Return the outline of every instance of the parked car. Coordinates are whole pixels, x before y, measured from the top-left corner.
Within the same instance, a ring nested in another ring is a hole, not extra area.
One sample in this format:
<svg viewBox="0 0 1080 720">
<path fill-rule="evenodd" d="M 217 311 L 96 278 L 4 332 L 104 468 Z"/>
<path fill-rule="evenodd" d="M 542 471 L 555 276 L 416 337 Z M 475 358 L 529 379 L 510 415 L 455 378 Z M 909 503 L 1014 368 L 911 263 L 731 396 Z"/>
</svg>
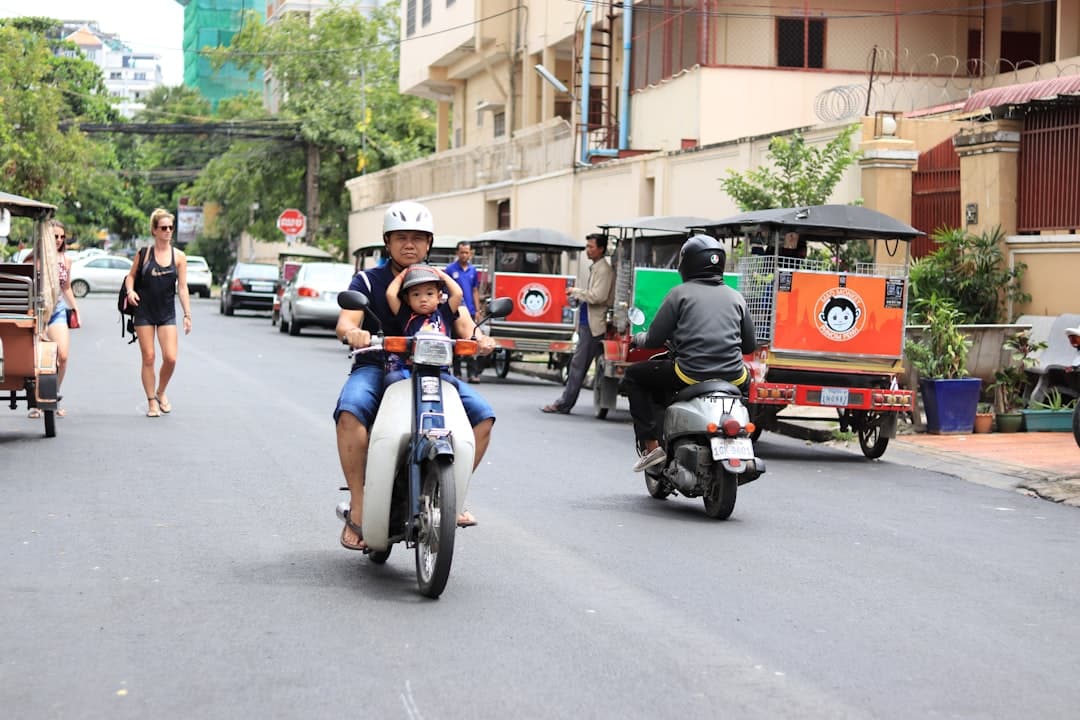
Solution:
<svg viewBox="0 0 1080 720">
<path fill-rule="evenodd" d="M 281 302 L 280 330 L 294 336 L 299 334 L 302 327 L 315 326 L 332 329 L 336 326 L 339 310 L 337 303 L 337 295 L 348 288 L 354 273 L 353 265 L 343 263 L 313 262 L 302 264 L 285 289 Z"/>
<path fill-rule="evenodd" d="M 87 257 L 74 261 L 71 266 L 70 283 L 72 291 L 76 297 L 84 297 L 90 292 L 118 292 L 132 265 L 132 260 L 123 257 L 95 255 Z"/>
<path fill-rule="evenodd" d="M 235 310 L 244 309 L 271 311 L 278 284 L 279 270 L 277 264 L 253 263 L 237 263 L 230 268 L 221 284 L 221 296 L 219 309 L 221 313 L 229 316 L 233 315 Z"/>
<path fill-rule="evenodd" d="M 205 259 L 201 256 L 189 255 L 187 258 L 187 281 L 189 293 L 198 295 L 203 298 L 209 298 L 212 284 L 212 276 L 208 265 Z"/>
</svg>

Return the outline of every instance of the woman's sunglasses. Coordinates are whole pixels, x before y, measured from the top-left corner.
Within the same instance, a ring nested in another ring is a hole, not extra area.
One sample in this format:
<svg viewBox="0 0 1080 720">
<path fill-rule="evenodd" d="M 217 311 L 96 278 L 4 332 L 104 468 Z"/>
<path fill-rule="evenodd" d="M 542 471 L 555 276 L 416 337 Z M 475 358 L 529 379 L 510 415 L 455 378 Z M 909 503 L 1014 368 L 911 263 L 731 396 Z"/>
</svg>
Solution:
<svg viewBox="0 0 1080 720">
<path fill-rule="evenodd" d="M 170 225 L 159 225 L 157 229 L 161 230 L 162 231 L 172 231 L 174 226 Z"/>
</svg>

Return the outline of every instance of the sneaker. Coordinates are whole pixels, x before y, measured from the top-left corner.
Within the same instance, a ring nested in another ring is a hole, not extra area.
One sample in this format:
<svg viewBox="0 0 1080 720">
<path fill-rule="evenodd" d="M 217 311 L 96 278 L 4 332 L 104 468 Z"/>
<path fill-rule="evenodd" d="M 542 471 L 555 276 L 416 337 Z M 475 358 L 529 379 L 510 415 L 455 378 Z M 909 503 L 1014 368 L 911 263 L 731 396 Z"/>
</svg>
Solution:
<svg viewBox="0 0 1080 720">
<path fill-rule="evenodd" d="M 662 464 L 666 462 L 666 454 L 662 447 L 658 447 L 640 457 L 633 467 L 633 472 L 641 472 L 651 467 Z"/>
</svg>

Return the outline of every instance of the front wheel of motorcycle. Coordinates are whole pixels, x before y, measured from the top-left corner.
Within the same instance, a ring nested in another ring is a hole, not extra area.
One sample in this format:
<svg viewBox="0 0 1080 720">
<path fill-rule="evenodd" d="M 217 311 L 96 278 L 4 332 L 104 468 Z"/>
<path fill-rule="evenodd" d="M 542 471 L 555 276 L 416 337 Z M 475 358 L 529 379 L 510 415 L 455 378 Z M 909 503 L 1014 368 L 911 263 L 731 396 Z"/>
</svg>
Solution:
<svg viewBox="0 0 1080 720">
<path fill-rule="evenodd" d="M 421 487 L 419 525 L 416 548 L 416 568 L 420 594 L 430 598 L 438 598 L 445 588 L 449 575 L 453 554 L 456 524 L 456 489 L 451 464 L 447 458 L 436 458 L 424 462 Z"/>
<path fill-rule="evenodd" d="M 725 470 L 721 464 L 715 464 L 713 470 L 713 476 L 703 497 L 706 515 L 712 519 L 723 520 L 729 518 L 733 511 L 736 503 L 738 484 L 737 476 Z"/>
</svg>

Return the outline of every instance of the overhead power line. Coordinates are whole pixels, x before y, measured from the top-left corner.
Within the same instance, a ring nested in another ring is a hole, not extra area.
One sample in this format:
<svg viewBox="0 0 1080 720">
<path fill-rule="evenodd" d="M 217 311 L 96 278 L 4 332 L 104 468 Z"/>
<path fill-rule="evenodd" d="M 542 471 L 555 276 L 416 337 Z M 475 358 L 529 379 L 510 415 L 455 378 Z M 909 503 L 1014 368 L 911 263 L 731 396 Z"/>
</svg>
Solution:
<svg viewBox="0 0 1080 720">
<path fill-rule="evenodd" d="M 295 122 L 265 121 L 216 122 L 198 123 L 133 123 L 129 122 L 109 123 L 78 123 L 71 121 L 66 121 L 59 124 L 62 131 L 74 126 L 82 132 L 94 133 L 152 135 L 218 135 L 228 137 L 247 139 L 259 139 L 302 144 L 304 140 L 300 133 L 300 124 Z"/>
</svg>

